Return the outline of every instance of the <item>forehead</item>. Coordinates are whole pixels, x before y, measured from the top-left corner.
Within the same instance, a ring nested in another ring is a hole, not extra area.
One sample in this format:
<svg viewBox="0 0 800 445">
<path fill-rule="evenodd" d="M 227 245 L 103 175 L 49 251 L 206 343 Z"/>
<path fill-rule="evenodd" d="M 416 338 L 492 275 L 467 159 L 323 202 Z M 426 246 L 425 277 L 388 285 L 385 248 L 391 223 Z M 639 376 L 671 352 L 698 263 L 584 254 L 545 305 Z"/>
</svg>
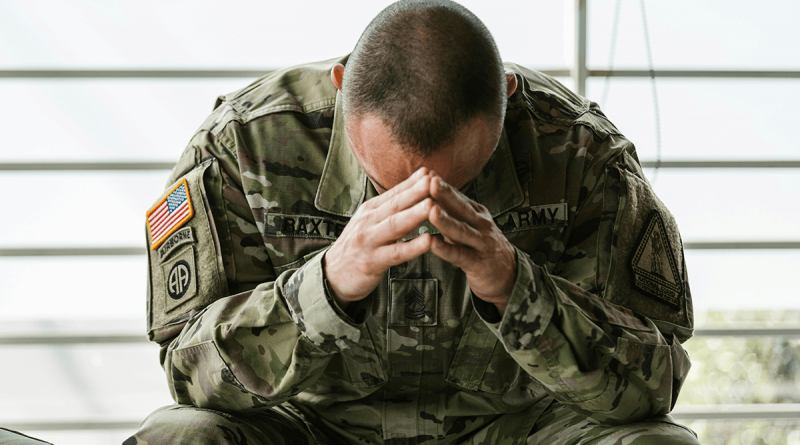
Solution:
<svg viewBox="0 0 800 445">
<path fill-rule="evenodd" d="M 423 156 L 398 143 L 392 136 L 390 127 L 377 116 L 366 116 L 362 118 L 346 120 L 346 131 L 351 150 L 369 177 L 384 189 L 389 189 L 404 180 L 419 168 L 423 166 L 435 171 L 447 182 L 460 187 L 476 176 L 488 160 L 497 144 L 499 133 L 496 129 L 490 129 L 485 119 L 475 118 L 468 122 L 460 129 L 453 142 L 441 147 L 431 155 Z"/>
</svg>

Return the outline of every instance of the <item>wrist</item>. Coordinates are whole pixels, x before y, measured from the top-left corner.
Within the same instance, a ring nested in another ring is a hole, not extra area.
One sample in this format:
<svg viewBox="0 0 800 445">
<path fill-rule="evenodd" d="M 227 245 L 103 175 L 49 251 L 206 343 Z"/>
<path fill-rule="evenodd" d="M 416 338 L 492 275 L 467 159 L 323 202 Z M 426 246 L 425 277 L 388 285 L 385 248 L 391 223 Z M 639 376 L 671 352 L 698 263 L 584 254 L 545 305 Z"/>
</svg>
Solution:
<svg viewBox="0 0 800 445">
<path fill-rule="evenodd" d="M 346 308 L 351 303 L 342 299 L 333 291 L 327 279 L 328 278 L 323 277 L 324 288 L 326 296 L 329 300 L 333 300 L 338 307 L 343 311 L 347 309 Z"/>
<path fill-rule="evenodd" d="M 350 303 L 350 301 L 342 299 L 341 294 L 336 292 L 335 285 L 328 280 L 329 275 L 329 269 L 330 265 L 327 259 L 330 249 L 323 254 L 321 264 L 322 262 L 322 275 L 324 287 L 324 291 L 327 299 L 333 302 L 343 311 L 345 310 Z"/>
</svg>

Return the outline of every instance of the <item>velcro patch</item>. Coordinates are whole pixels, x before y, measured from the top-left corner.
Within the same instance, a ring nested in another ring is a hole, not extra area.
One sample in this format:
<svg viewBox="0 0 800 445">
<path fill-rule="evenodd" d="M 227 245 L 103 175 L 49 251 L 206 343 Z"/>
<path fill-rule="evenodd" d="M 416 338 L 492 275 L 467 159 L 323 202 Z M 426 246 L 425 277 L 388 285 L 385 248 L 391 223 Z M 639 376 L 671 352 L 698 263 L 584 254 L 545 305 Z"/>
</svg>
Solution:
<svg viewBox="0 0 800 445">
<path fill-rule="evenodd" d="M 438 316 L 438 279 L 391 279 L 389 289 L 391 296 L 391 303 L 389 309 L 389 318 L 388 322 L 390 326 L 437 326 Z"/>
<path fill-rule="evenodd" d="M 194 214 L 194 210 L 192 204 L 186 179 L 185 178 L 179 182 L 152 208 L 147 213 L 147 224 L 150 241 L 151 250 L 155 250 L 173 233 L 177 230 L 185 223 L 191 219 Z"/>
<path fill-rule="evenodd" d="M 158 255 L 159 261 L 163 262 L 169 255 L 177 250 L 177 248 L 183 245 L 196 242 L 195 241 L 191 227 L 185 227 L 179 230 L 178 230 L 163 243 L 158 250 Z"/>
<path fill-rule="evenodd" d="M 336 240 L 345 227 L 345 223 L 331 218 L 305 215 L 293 215 L 269 213 L 264 216 L 265 221 L 264 226 L 264 235 L 270 237 L 320 238 L 332 240 Z"/>
<path fill-rule="evenodd" d="M 645 225 L 631 260 L 635 287 L 642 292 L 678 310 L 680 309 L 680 298 L 683 292 L 682 280 L 679 275 L 677 265 L 662 217 L 658 210 L 652 210 Z"/>
<path fill-rule="evenodd" d="M 197 293 L 197 277 L 194 248 L 190 246 L 179 253 L 173 261 L 162 265 L 163 276 L 166 278 L 165 285 L 164 306 L 168 313 L 194 298 Z"/>
<path fill-rule="evenodd" d="M 568 220 L 567 207 L 567 203 L 556 203 L 554 204 L 534 206 L 517 210 L 513 210 L 497 217 L 495 220 L 496 225 L 500 228 L 503 233 L 509 233 L 551 226 L 565 226 Z"/>
</svg>

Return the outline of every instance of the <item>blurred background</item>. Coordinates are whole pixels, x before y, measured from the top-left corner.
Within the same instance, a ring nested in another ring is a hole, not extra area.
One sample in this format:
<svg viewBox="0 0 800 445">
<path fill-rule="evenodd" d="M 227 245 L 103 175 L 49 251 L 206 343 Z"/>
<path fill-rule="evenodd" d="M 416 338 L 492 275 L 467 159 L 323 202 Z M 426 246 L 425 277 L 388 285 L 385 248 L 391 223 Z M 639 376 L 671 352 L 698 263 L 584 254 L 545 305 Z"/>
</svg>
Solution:
<svg viewBox="0 0 800 445">
<path fill-rule="evenodd" d="M 351 50 L 363 28 L 389 1 L 202 1 L 0 0 L 0 240 L 0 424 L 61 445 L 122 443 L 150 411 L 172 402 L 158 362 L 158 348 L 145 338 L 145 212 L 162 193 L 168 171 L 213 106 L 216 96 L 237 90 L 272 69 L 340 56 Z M 800 157 L 793 112 L 800 99 L 800 38 L 796 26 L 800 3 L 788 0 L 734 1 L 576 0 L 564 1 L 463 0 L 493 33 L 504 59 L 547 72 L 599 104 L 612 121 L 636 146 L 649 178 L 678 221 L 685 245 L 697 321 L 697 335 L 685 344 L 695 363 L 674 415 L 692 427 L 705 444 L 800 444 L 800 291 L 794 280 L 800 272 Z"/>
</svg>

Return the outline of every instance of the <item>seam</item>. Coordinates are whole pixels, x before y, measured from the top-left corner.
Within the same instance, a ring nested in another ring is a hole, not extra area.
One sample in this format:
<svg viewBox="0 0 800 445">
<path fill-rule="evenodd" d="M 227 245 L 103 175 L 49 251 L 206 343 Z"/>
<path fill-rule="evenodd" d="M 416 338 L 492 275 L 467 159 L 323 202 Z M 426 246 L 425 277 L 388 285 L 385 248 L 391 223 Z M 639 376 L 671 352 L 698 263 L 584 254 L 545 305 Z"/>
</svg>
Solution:
<svg viewBox="0 0 800 445">
<path fill-rule="evenodd" d="M 574 404 L 578 404 L 582 401 L 577 400 L 573 394 L 573 391 L 567 386 L 565 384 L 558 371 L 559 367 L 556 365 L 551 364 L 551 353 L 544 351 L 540 351 L 545 359 L 549 374 L 562 389 L 564 393 L 570 400 Z"/>
<path fill-rule="evenodd" d="M 236 111 L 237 116 L 242 118 L 242 120 L 236 119 L 231 119 L 239 121 L 242 124 L 246 124 L 255 119 L 263 116 L 269 114 L 284 111 L 290 111 L 299 112 L 305 114 L 330 108 L 335 104 L 335 99 L 327 99 L 320 101 L 305 105 L 286 104 L 277 105 L 253 112 L 246 115 Z"/>
<path fill-rule="evenodd" d="M 234 251 L 233 238 L 231 234 L 231 225 L 230 218 L 228 218 L 228 208 L 226 200 L 223 197 L 222 204 L 225 214 L 223 216 L 228 234 L 228 248 L 232 255 Z M 231 150 L 220 138 L 212 133 L 210 133 L 216 142 L 217 142 L 235 159 L 237 164 L 238 176 L 241 177 L 241 166 L 239 163 L 238 155 Z M 233 261 L 231 261 L 232 269 L 232 276 L 236 279 L 238 278 L 237 267 L 237 262 L 234 255 L 233 257 Z M 223 192 L 222 188 L 226 185 L 222 179 L 222 173 L 218 161 L 217 166 L 220 171 L 220 178 L 221 184 L 220 195 L 222 198 Z M 267 252 L 267 259 L 271 264 L 271 259 Z M 244 194 L 243 190 L 240 191 Z"/>
</svg>

